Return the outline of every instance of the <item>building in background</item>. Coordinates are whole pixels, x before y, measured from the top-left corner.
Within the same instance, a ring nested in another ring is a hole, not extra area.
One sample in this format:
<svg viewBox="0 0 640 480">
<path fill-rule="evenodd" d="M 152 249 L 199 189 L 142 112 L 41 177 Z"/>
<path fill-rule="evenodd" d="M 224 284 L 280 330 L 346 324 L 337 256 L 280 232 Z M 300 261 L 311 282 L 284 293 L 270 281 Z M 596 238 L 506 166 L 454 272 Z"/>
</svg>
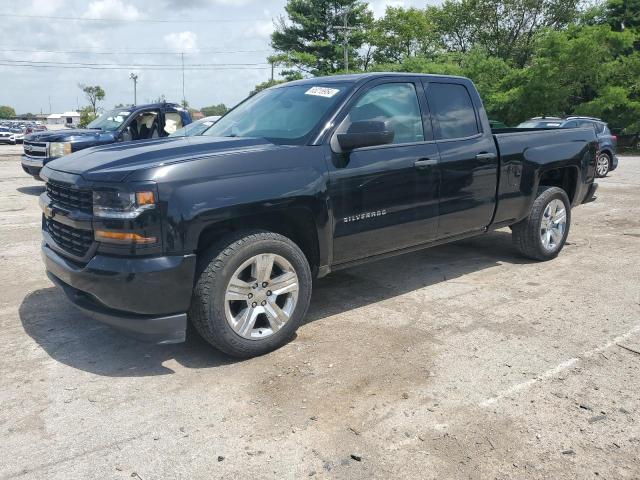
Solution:
<svg viewBox="0 0 640 480">
<path fill-rule="evenodd" d="M 46 125 L 49 126 L 72 127 L 76 127 L 80 120 L 80 113 L 75 111 L 70 111 L 60 114 L 51 114 L 46 117 Z"/>
</svg>

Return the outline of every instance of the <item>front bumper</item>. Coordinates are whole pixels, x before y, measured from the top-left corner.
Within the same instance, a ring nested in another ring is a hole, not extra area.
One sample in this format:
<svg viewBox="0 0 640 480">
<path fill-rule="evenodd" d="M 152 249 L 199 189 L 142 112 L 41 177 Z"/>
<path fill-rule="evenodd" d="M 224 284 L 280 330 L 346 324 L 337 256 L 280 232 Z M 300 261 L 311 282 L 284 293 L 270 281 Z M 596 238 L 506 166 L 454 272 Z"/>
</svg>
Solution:
<svg viewBox="0 0 640 480">
<path fill-rule="evenodd" d="M 126 332 L 139 339 L 156 343 L 177 343 L 185 340 L 187 320 L 186 312 L 189 308 L 195 271 L 195 255 L 141 258 L 122 258 L 97 255 L 84 266 L 71 262 L 54 251 L 45 243 L 42 247 L 42 255 L 49 278 L 63 289 L 70 301 L 89 316 Z"/>
<path fill-rule="evenodd" d="M 35 177 L 39 179 L 39 175 L 45 163 L 45 159 L 41 159 L 25 156 L 27 155 L 21 155 L 21 164 L 23 169 L 26 173 Z"/>
</svg>

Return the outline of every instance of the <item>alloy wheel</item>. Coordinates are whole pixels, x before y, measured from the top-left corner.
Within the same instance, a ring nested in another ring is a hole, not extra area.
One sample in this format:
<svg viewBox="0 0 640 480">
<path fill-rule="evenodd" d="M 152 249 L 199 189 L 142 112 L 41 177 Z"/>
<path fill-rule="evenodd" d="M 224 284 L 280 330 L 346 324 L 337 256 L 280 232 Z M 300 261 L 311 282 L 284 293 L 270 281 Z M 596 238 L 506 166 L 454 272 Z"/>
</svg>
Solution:
<svg viewBox="0 0 640 480">
<path fill-rule="evenodd" d="M 598 155 L 596 167 L 597 174 L 601 177 L 603 177 L 608 173 L 609 169 L 609 159 L 608 155 L 604 154 Z"/>
<path fill-rule="evenodd" d="M 298 301 L 299 283 L 297 274 L 289 261 L 279 255 L 268 253 L 264 253 L 252 257 L 243 263 L 233 274 L 227 286 L 225 293 L 225 314 L 227 322 L 236 333 L 245 339 L 258 340 L 268 337 L 276 333 L 287 323 L 294 311 Z"/>
<path fill-rule="evenodd" d="M 558 199 L 554 199 L 546 205 L 543 215 L 540 228 L 540 236 L 543 247 L 548 251 L 554 251 L 560 246 L 566 229 L 567 219 L 566 211 L 564 203 Z"/>
</svg>

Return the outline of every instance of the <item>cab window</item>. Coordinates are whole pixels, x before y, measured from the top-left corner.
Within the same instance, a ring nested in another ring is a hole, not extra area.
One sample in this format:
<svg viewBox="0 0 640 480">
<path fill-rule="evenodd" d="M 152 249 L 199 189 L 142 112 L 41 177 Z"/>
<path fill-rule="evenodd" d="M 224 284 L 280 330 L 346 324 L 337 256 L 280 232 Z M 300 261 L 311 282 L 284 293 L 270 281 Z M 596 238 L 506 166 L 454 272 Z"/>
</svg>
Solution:
<svg viewBox="0 0 640 480">
<path fill-rule="evenodd" d="M 439 125 L 439 132 L 438 139 L 451 139 L 469 137 L 480 133 L 478 126 L 474 107 L 468 91 L 464 85 L 449 83 L 430 83 L 428 88 L 430 104 L 433 114 Z"/>
<path fill-rule="evenodd" d="M 388 83 L 373 87 L 360 98 L 351 108 L 347 116 L 339 128 L 340 133 L 348 130 L 352 123 L 360 121 L 378 121 L 387 122 L 394 131 L 394 144 L 408 143 L 424 141 L 424 132 L 420 108 L 414 83 Z"/>
</svg>

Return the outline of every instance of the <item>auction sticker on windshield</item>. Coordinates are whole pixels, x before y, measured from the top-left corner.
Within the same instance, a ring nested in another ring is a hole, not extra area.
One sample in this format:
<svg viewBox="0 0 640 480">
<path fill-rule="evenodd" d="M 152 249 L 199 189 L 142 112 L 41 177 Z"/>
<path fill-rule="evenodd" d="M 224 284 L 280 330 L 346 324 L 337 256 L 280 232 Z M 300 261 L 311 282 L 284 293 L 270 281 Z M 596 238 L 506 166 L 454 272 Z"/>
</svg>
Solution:
<svg viewBox="0 0 640 480">
<path fill-rule="evenodd" d="M 341 90 L 337 89 L 324 87 L 313 87 L 304 93 L 307 95 L 321 96 L 322 97 L 330 98 L 337 94 Z"/>
</svg>

